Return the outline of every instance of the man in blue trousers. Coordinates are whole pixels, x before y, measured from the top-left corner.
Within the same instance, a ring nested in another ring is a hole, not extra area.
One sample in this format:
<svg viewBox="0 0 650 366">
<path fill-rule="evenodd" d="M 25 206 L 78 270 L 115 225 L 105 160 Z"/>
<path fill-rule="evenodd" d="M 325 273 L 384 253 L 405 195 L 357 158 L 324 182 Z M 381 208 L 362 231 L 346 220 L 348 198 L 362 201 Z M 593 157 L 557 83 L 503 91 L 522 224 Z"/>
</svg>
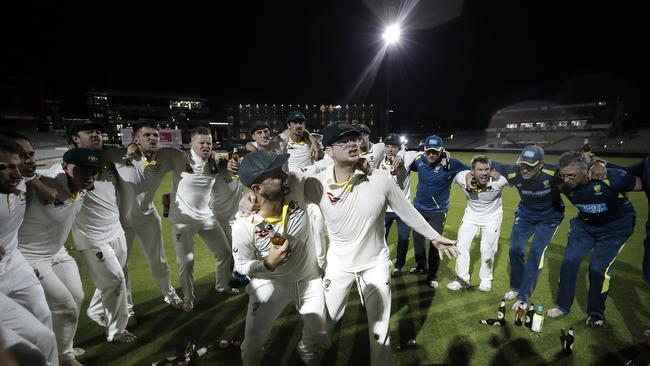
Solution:
<svg viewBox="0 0 650 366">
<path fill-rule="evenodd" d="M 458 172 L 471 169 L 466 164 L 455 158 L 448 158 L 443 146 L 443 139 L 433 134 L 424 141 L 425 152 L 412 163 L 410 169 L 418 172 L 418 183 L 414 202 L 414 206 L 427 221 L 437 232 L 442 233 L 444 228 L 447 213 L 449 206 L 449 201 L 451 186 L 453 179 Z M 426 266 L 426 250 L 423 237 L 414 230 L 413 237 L 416 267 L 410 269 L 410 273 L 421 274 L 427 274 L 426 282 L 430 287 L 437 288 L 439 284 L 437 278 L 437 274 L 440 263 L 439 251 L 431 244 L 429 247 L 428 272 Z"/>
<path fill-rule="evenodd" d="M 567 243 L 560 274 L 560 282 L 557 298 L 557 307 L 550 309 L 547 314 L 553 318 L 569 313 L 573 302 L 578 280 L 578 274 L 582 260 L 588 253 L 592 252 L 589 269 L 589 286 L 586 325 L 591 326 L 602 326 L 605 322 L 605 305 L 611 281 L 610 269 L 626 241 L 633 234 L 636 215 L 633 206 L 624 193 L 631 191 L 642 191 L 641 179 L 623 170 L 611 168 L 607 169 L 607 178 L 600 181 L 588 181 L 588 162 L 582 153 L 571 151 L 563 154 L 559 159 L 560 177 L 564 183 L 560 190 L 579 211 L 579 215 L 571 220 Z"/>
<path fill-rule="evenodd" d="M 564 216 L 564 204 L 560 196 L 559 186 L 561 182 L 558 176 L 558 167 L 544 163 L 544 151 L 540 146 L 530 145 L 523 149 L 515 165 L 504 164 L 492 161 L 494 169 L 507 178 L 509 185 L 514 187 L 518 190 L 521 200 L 516 211 L 510 238 L 510 291 L 504 295 L 507 300 L 519 299 L 512 307 L 516 309 L 521 306 L 525 308 L 529 298 L 534 290 L 540 273 L 544 265 L 544 255 L 547 248 Z M 533 236 L 528 258 L 525 262 L 526 245 L 531 236 Z"/>
</svg>

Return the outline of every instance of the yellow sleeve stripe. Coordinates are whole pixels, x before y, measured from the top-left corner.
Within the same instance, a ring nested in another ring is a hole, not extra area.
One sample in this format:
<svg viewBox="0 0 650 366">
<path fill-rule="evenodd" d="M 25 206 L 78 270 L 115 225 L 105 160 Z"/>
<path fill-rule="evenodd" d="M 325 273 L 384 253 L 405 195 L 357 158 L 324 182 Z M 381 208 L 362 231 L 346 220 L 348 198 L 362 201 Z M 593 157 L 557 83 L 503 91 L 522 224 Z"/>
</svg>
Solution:
<svg viewBox="0 0 650 366">
<path fill-rule="evenodd" d="M 509 174 L 508 173 L 507 179 L 513 179 L 516 175 L 518 173 L 514 172 Z"/>
<path fill-rule="evenodd" d="M 555 170 L 543 169 L 542 168 L 542 172 L 548 175 L 553 176 L 557 173 L 556 172 Z"/>
</svg>

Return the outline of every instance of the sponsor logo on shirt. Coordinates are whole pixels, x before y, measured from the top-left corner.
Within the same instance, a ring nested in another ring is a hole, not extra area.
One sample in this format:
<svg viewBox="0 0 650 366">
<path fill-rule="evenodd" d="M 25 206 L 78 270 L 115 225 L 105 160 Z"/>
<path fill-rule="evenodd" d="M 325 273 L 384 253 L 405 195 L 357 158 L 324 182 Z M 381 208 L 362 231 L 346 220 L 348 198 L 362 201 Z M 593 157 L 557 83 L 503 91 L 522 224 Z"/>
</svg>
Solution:
<svg viewBox="0 0 650 366">
<path fill-rule="evenodd" d="M 576 207 L 581 211 L 585 213 L 591 214 L 595 214 L 604 212 L 608 211 L 606 203 L 596 203 L 594 204 L 576 204 Z"/>
<path fill-rule="evenodd" d="M 532 190 L 522 190 L 519 192 L 523 195 L 532 196 L 543 196 L 549 194 L 550 194 L 551 190 L 552 189 L 548 188 L 543 190 L 538 191 Z"/>
<path fill-rule="evenodd" d="M 335 196 L 332 192 L 327 192 L 327 196 L 330 201 L 332 204 L 336 204 L 339 200 L 340 202 L 340 198 Z"/>
<path fill-rule="evenodd" d="M 258 226 L 255 231 L 255 235 L 259 236 L 260 238 L 264 238 L 268 236 L 273 228 L 274 227 L 270 224 L 267 225 L 260 229 Z"/>
</svg>

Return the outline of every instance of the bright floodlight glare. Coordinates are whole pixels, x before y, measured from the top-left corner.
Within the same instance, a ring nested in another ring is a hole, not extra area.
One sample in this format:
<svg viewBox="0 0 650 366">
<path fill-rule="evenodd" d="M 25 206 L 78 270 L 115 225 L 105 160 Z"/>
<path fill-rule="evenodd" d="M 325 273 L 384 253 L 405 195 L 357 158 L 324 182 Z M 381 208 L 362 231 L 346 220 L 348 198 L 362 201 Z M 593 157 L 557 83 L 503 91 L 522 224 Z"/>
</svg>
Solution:
<svg viewBox="0 0 650 366">
<path fill-rule="evenodd" d="M 387 27 L 385 31 L 382 36 L 387 44 L 391 44 L 395 43 L 399 40 L 401 32 L 398 25 L 394 24 L 388 27 Z"/>
</svg>

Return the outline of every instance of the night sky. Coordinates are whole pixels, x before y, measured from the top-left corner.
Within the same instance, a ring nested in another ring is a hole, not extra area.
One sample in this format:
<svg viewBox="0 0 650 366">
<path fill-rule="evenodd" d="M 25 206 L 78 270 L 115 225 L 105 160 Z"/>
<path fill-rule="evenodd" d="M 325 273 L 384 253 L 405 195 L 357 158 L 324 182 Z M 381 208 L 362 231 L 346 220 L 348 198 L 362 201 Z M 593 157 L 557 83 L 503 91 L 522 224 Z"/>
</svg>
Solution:
<svg viewBox="0 0 650 366">
<path fill-rule="evenodd" d="M 62 100 L 66 115 L 85 115 L 84 94 L 90 88 L 180 93 L 207 98 L 216 119 L 225 117 L 226 107 L 242 103 L 360 103 L 386 104 L 388 67 L 390 74 L 390 102 L 396 112 L 391 119 L 406 129 L 429 128 L 436 124 L 447 130 L 486 127 L 493 112 L 517 102 L 540 100 L 560 102 L 579 102 L 621 96 L 637 124 L 647 124 L 649 13 L 643 2 L 622 1 L 600 2 L 444 1 L 420 1 L 404 22 L 402 40 L 378 67 L 370 68 L 369 77 L 362 77 L 382 46 L 381 35 L 385 16 L 401 4 L 394 1 L 283 1 L 178 2 L 175 6 L 169 5 L 103 2 L 63 5 L 52 2 L 3 8 L 1 76 L 18 77 L 42 82 L 46 96 Z M 352 88 L 361 80 L 361 88 Z"/>
</svg>

